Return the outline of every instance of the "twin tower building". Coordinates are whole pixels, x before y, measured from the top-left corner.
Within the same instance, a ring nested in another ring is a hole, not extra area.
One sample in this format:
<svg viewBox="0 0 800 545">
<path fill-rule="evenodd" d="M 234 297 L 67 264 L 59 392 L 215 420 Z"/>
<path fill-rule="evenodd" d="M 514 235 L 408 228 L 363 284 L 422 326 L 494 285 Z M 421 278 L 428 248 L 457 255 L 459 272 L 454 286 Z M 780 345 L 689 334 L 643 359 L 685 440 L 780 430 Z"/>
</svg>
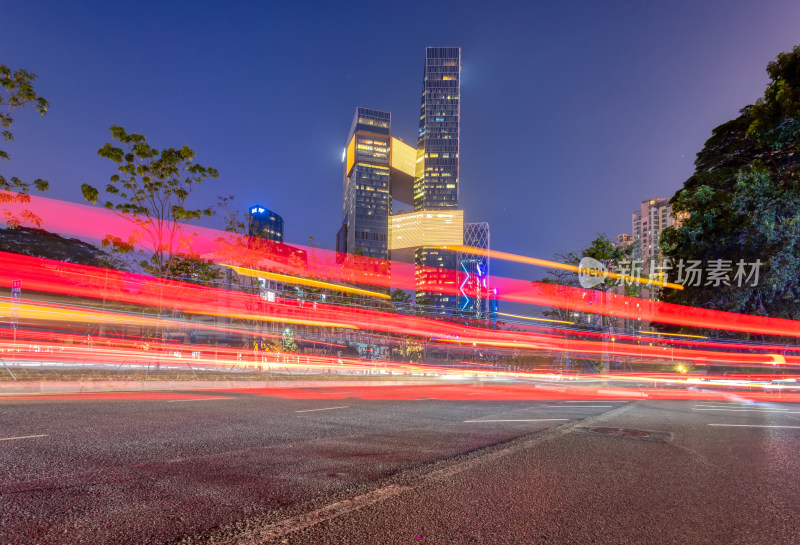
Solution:
<svg viewBox="0 0 800 545">
<path fill-rule="evenodd" d="M 496 293 L 489 284 L 489 256 L 459 251 L 462 246 L 489 249 L 489 227 L 487 223 L 464 223 L 463 211 L 459 209 L 460 97 L 461 62 L 460 47 L 428 47 L 426 53 L 418 136 L 415 148 L 391 136 L 391 113 L 361 107 L 357 108 L 348 136 L 344 154 L 343 221 L 337 236 L 337 252 L 415 264 L 416 304 L 433 313 L 493 320 L 496 313 Z"/>
</svg>

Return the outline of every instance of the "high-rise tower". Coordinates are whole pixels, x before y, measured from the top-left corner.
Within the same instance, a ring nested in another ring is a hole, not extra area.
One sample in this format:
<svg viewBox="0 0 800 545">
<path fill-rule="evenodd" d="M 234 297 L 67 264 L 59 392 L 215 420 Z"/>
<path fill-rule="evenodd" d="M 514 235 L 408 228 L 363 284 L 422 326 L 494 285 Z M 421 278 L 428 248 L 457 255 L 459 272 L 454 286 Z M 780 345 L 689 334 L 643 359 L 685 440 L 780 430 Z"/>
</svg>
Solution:
<svg viewBox="0 0 800 545">
<path fill-rule="evenodd" d="M 345 166 L 344 179 L 343 224 L 337 236 L 337 251 L 344 253 L 357 253 L 365 256 L 382 259 L 388 259 L 388 219 L 391 205 L 390 192 L 390 131 L 391 113 L 359 107 L 356 111 L 348 136 L 344 159 Z"/>
<path fill-rule="evenodd" d="M 417 150 L 417 167 L 414 191 L 414 210 L 432 210 L 458 207 L 460 119 L 460 48 L 452 47 L 428 47 L 426 53 Z"/>
<path fill-rule="evenodd" d="M 458 206 L 460 119 L 460 47 L 427 47 L 426 53 L 417 150 L 417 158 L 413 198 L 415 211 L 455 210 Z M 454 252 L 423 245 L 415 250 L 415 262 L 417 266 L 417 302 L 429 305 L 431 311 L 444 314 L 453 314 L 456 309 L 456 277 L 457 257 Z M 429 289 L 435 286 L 444 291 Z"/>
</svg>

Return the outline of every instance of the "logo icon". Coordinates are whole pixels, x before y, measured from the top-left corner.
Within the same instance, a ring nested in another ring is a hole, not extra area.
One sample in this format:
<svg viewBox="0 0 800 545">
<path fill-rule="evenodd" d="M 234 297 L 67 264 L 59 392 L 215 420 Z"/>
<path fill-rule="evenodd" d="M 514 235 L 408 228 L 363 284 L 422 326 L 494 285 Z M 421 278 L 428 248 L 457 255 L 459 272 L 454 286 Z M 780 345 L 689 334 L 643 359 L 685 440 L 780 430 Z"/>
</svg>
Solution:
<svg viewBox="0 0 800 545">
<path fill-rule="evenodd" d="M 581 259 L 578 268 L 579 283 L 583 288 L 590 289 L 602 283 L 608 275 L 608 271 L 605 265 L 597 260 L 589 257 L 585 257 Z"/>
</svg>

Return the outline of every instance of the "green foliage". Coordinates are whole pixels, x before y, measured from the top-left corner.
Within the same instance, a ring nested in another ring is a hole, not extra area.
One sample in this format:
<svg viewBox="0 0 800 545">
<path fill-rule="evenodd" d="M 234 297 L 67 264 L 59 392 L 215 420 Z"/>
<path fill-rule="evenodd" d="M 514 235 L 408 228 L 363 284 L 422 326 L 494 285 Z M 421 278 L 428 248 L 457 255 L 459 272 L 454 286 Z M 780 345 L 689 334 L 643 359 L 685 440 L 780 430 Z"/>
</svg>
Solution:
<svg viewBox="0 0 800 545">
<path fill-rule="evenodd" d="M 397 288 L 390 292 L 390 301 L 392 309 L 397 312 L 411 312 L 411 303 L 412 299 L 411 296 L 402 289 Z"/>
<path fill-rule="evenodd" d="M 390 293 L 391 301 L 396 303 L 409 304 L 411 303 L 411 296 L 400 288 L 397 288 Z"/>
<path fill-rule="evenodd" d="M 556 261 L 577 267 L 583 257 L 590 257 L 604 264 L 609 271 L 613 271 L 622 262 L 630 260 L 634 247 L 634 243 L 622 245 L 610 240 L 607 235 L 598 233 L 590 245 L 579 252 L 570 252 L 566 254 L 559 254 L 555 256 Z M 579 286 L 577 273 L 571 270 L 557 269 L 551 269 L 548 272 L 549 277 L 542 282 L 576 287 Z M 602 282 L 593 289 L 605 290 L 620 283 L 618 279 L 607 278 Z"/>
<path fill-rule="evenodd" d="M 24 227 L 9 229 L 0 229 L 0 250 L 13 253 L 72 263 L 108 268 L 119 268 L 120 264 L 115 262 L 112 256 L 100 249 L 92 245 L 74 238 L 68 239 L 44 230 Z"/>
<path fill-rule="evenodd" d="M 37 75 L 22 69 L 12 71 L 8 66 L 0 64 L 0 133 L 4 141 L 9 142 L 13 141 L 14 136 L 12 130 L 14 119 L 12 115 L 15 110 L 32 106 L 40 115 L 45 115 L 49 106 L 48 101 L 37 94 L 34 85 Z M 38 179 L 31 183 L 24 182 L 16 177 L 7 178 L 0 172 L 0 203 L 23 204 L 30 201 L 29 193 L 31 186 L 41 192 L 48 190 L 49 186 L 47 181 Z M 26 222 L 41 227 L 42 222 L 40 218 L 32 212 L 25 210 L 18 214 L 6 209 L 2 209 L 2 218 L 11 227 L 16 227 Z M 0 149 L 0 162 L 8 161 L 10 157 L 6 151 Z"/>
<path fill-rule="evenodd" d="M 131 239 L 123 241 L 112 235 L 106 236 L 106 243 L 122 251 L 129 250 L 142 238 L 146 238 L 153 250 L 152 256 L 144 267 L 154 275 L 169 275 L 175 268 L 182 269 L 184 260 L 197 260 L 185 251 L 186 235 L 182 235 L 179 223 L 212 216 L 214 212 L 213 208 L 189 208 L 187 202 L 193 190 L 206 179 L 219 177 L 217 170 L 194 163 L 195 153 L 189 147 L 157 149 L 150 146 L 142 134 L 128 133 L 123 127 L 111 126 L 112 139 L 119 141 L 120 147 L 108 142 L 97 153 L 117 164 L 117 171 L 102 190 L 105 195 L 102 205 L 135 224 L 138 229 Z M 101 190 L 84 183 L 81 188 L 85 200 L 97 205 L 101 198 Z"/>
<path fill-rule="evenodd" d="M 282 352 L 296 352 L 299 348 L 297 343 L 291 331 L 287 329 L 284 333 L 282 341 Z"/>
<path fill-rule="evenodd" d="M 210 286 L 214 286 L 221 279 L 223 275 L 220 269 L 213 261 L 204 259 L 196 255 L 176 254 L 167 263 L 168 267 L 163 274 L 170 278 L 186 282 Z M 145 261 L 140 264 L 144 272 L 155 275 L 159 273 L 157 268 L 158 264 L 155 259 L 155 254 L 149 261 Z"/>
<path fill-rule="evenodd" d="M 4 141 L 9 142 L 13 140 L 12 126 L 14 121 L 12 114 L 15 110 L 32 105 L 39 114 L 45 115 L 49 106 L 48 101 L 36 93 L 33 83 L 37 77 L 34 73 L 21 69 L 12 72 L 8 66 L 0 64 L 0 109 L 6 111 L 0 111 L 0 133 Z M 7 152 L 0 150 L 0 160 L 6 161 L 10 158 Z M 0 183 L 8 183 L 4 178 L 0 177 Z M 40 180 L 36 182 L 47 183 Z M 0 186 L 5 190 L 9 188 Z"/>
<path fill-rule="evenodd" d="M 581 258 L 585 257 L 592 258 L 602 263 L 608 270 L 613 272 L 621 262 L 627 261 L 631 260 L 634 244 L 620 245 L 609 239 L 607 235 L 598 233 L 596 237 L 589 246 L 582 251 L 580 258 L 573 256 L 567 263 L 574 265 L 578 265 Z M 612 287 L 621 284 L 620 280 L 611 278 L 606 278 L 603 282 L 597 285 L 594 289 L 605 291 Z"/>
<path fill-rule="evenodd" d="M 722 310 L 796 319 L 800 316 L 800 141 L 800 45 L 790 52 L 782 53 L 766 67 L 771 80 L 764 94 L 754 105 L 743 108 L 737 118 L 718 126 L 697 156 L 694 173 L 671 199 L 673 213 L 682 218 L 681 225 L 665 229 L 660 242 L 662 253 L 674 265 L 680 261 L 699 260 L 705 265 L 716 259 L 731 260 L 735 272 L 737 263 L 742 259 L 745 263 L 762 262 L 758 285 L 702 286 L 686 286 L 684 290 L 664 290 L 661 297 L 665 301 Z"/>
<path fill-rule="evenodd" d="M 577 267 L 583 257 L 587 257 L 595 259 L 604 264 L 609 271 L 614 271 L 620 263 L 631 259 L 634 244 L 621 245 L 609 239 L 607 235 L 598 233 L 589 246 L 578 252 L 569 252 L 565 254 L 556 254 L 555 261 Z M 581 287 L 578 280 L 578 274 L 572 270 L 556 269 L 551 269 L 546 273 L 550 276 L 540 281 L 541 283 L 575 287 Z M 554 319 L 566 321 L 579 321 L 581 317 L 576 317 L 572 309 L 564 308 L 553 308 L 542 312 L 543 315 Z M 607 278 L 592 289 L 606 291 L 612 287 L 621 284 L 618 279 Z M 637 289 L 638 285 L 625 285 L 625 293 L 632 296 Z"/>
</svg>

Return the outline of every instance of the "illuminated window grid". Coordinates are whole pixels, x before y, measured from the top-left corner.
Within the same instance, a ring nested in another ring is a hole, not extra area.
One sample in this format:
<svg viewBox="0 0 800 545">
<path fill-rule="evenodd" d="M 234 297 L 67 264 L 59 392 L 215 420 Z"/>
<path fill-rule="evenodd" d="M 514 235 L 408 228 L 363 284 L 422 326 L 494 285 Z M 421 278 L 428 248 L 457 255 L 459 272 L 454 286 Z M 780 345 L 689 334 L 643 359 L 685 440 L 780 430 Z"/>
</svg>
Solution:
<svg viewBox="0 0 800 545">
<path fill-rule="evenodd" d="M 411 176 L 415 176 L 417 155 L 417 150 L 409 145 L 394 137 L 391 137 L 391 167 Z"/>
<path fill-rule="evenodd" d="M 452 211 L 419 211 L 391 216 L 389 223 L 389 250 L 395 250 L 428 246 L 463 245 L 463 211 L 459 210 Z"/>
</svg>

